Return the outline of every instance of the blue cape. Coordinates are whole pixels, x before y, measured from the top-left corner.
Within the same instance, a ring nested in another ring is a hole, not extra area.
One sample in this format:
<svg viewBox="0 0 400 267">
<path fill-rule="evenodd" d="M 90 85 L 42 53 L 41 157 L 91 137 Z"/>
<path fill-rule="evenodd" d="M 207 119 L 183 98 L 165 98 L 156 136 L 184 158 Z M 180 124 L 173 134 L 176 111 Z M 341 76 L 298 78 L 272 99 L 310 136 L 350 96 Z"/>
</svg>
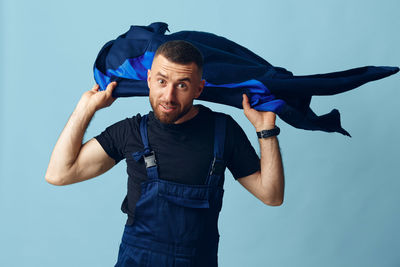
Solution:
<svg viewBox="0 0 400 267">
<path fill-rule="evenodd" d="M 193 44 L 202 52 L 204 59 L 203 78 L 206 82 L 203 92 L 198 99 L 219 103 L 242 108 L 242 94 L 246 93 L 249 97 L 251 106 L 255 109 L 261 111 L 273 111 L 284 121 L 297 128 L 309 130 L 319 130 L 329 132 L 337 132 L 350 136 L 348 132 L 341 127 L 339 110 L 335 109 L 326 114 L 318 116 L 309 108 L 312 95 L 333 95 L 353 89 L 366 83 L 389 76 L 399 71 L 399 67 L 384 67 L 368 66 L 332 73 L 301 76 L 296 76 L 284 68 L 273 66 L 265 60 L 244 47 L 225 38 L 211 33 L 194 31 L 182 31 L 166 35 L 168 28 L 166 23 L 159 22 L 144 26 L 132 26 L 128 31 L 117 38 L 105 44 L 99 53 L 94 65 L 94 78 L 103 91 L 109 82 L 117 80 L 118 84 L 113 93 L 113 97 L 148 96 L 149 92 L 147 84 L 147 69 L 150 69 L 155 52 L 162 43 L 172 40 L 184 40 Z"/>
</svg>

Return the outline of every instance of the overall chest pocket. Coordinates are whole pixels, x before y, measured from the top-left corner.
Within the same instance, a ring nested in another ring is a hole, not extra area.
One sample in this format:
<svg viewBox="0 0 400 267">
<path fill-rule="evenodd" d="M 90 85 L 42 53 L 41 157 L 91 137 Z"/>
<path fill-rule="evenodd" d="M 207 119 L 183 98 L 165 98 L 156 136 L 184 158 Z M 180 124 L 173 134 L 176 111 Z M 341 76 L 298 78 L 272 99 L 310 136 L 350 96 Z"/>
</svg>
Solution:
<svg viewBox="0 0 400 267">
<path fill-rule="evenodd" d="M 177 242 L 190 243 L 197 242 L 204 233 L 206 226 L 206 222 L 210 216 L 209 202 L 205 199 L 199 199 L 183 198 L 172 195 L 159 194 L 158 202 L 159 204 L 159 214 L 164 222 L 162 227 L 165 230 L 161 232 L 166 240 L 174 240 Z"/>
<path fill-rule="evenodd" d="M 209 202 L 207 199 L 195 199 L 187 198 L 171 195 L 161 193 L 157 194 L 162 198 L 176 205 L 187 208 L 200 209 L 208 208 L 210 207 Z"/>
<path fill-rule="evenodd" d="M 196 242 L 203 235 L 206 228 L 206 222 L 213 216 L 210 216 L 212 212 L 211 205 L 209 198 L 211 192 L 209 187 L 205 186 L 191 186 L 178 184 L 162 183 L 158 189 L 157 196 L 159 217 L 163 218 L 164 223 L 162 227 L 164 228 L 165 238 L 171 238 L 177 242 L 190 242 L 188 243 Z"/>
</svg>

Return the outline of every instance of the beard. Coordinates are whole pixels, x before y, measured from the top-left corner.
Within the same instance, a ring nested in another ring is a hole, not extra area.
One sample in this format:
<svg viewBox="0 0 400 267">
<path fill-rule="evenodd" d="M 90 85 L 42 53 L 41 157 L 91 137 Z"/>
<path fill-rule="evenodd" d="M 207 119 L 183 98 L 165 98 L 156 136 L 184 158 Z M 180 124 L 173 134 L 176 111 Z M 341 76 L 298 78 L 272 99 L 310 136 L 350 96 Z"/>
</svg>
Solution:
<svg viewBox="0 0 400 267">
<path fill-rule="evenodd" d="M 192 104 L 185 106 L 181 109 L 180 110 L 180 105 L 174 102 L 167 102 L 157 101 L 153 98 L 149 98 L 151 106 L 153 110 L 155 117 L 161 122 L 165 124 L 172 124 L 174 123 L 189 112 L 193 105 Z M 168 106 L 174 106 L 175 108 L 172 112 L 168 113 L 161 111 L 160 104 L 164 104 Z"/>
</svg>

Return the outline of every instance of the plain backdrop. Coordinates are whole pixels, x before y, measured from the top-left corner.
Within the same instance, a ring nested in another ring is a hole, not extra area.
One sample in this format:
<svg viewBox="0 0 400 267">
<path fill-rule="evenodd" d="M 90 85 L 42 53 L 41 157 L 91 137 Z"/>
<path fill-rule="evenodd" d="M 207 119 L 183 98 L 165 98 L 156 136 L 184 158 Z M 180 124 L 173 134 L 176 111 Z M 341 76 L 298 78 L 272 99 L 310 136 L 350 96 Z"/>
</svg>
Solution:
<svg viewBox="0 0 400 267">
<path fill-rule="evenodd" d="M 191 30 L 208 31 L 228 38 L 252 50 L 274 65 L 285 67 L 296 75 L 331 72 L 367 65 L 400 66 L 400 2 L 396 0 L 370 1 L 365 0 L 245 1 L 126 1 L 98 1 L 2 0 L 0 8 L 0 123 L 0 266 L 10 267 L 33 266 L 43 267 L 50 266 L 114 266 L 125 219 L 119 207 L 126 193 L 126 166 L 124 160 L 103 176 L 78 184 L 58 188 L 46 183 L 44 176 L 53 146 L 83 92 L 90 89 L 94 83 L 92 68 L 97 53 L 106 42 L 127 31 L 131 25 L 146 25 L 158 21 L 168 22 L 170 31 Z M 342 125 L 354 137 L 350 138 L 339 134 L 295 129 L 278 119 L 277 123 L 281 128 L 280 142 L 285 170 L 286 186 L 285 203 L 278 208 L 264 205 L 249 193 L 226 171 L 225 196 L 219 224 L 221 236 L 219 259 L 221 267 L 250 266 L 303 267 L 370 266 L 389 267 L 400 266 L 400 231 L 399 118 L 400 78 L 398 74 L 339 95 L 313 98 L 311 106 L 318 115 L 326 113 L 335 107 L 342 113 Z M 150 109 L 148 98 L 120 98 L 110 107 L 98 112 L 87 130 L 85 141 L 98 134 L 110 124 L 139 113 L 147 113 Z M 258 142 L 253 128 L 240 109 L 202 102 L 215 110 L 231 114 L 243 128 L 258 152 Z"/>
</svg>

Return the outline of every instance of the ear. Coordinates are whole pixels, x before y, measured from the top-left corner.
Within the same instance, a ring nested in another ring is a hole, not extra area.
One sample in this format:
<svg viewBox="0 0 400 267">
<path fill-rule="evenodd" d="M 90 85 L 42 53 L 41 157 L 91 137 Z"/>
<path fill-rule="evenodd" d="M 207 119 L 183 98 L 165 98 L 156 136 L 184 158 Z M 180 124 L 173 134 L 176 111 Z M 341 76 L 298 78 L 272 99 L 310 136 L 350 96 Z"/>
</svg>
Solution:
<svg viewBox="0 0 400 267">
<path fill-rule="evenodd" d="M 193 98 L 198 98 L 201 94 L 204 88 L 205 84 L 205 80 L 201 80 L 197 91 L 196 90 L 195 97 Z"/>
<path fill-rule="evenodd" d="M 150 89 L 150 85 L 151 73 L 151 69 L 148 69 L 147 74 L 147 84 Z"/>
</svg>

